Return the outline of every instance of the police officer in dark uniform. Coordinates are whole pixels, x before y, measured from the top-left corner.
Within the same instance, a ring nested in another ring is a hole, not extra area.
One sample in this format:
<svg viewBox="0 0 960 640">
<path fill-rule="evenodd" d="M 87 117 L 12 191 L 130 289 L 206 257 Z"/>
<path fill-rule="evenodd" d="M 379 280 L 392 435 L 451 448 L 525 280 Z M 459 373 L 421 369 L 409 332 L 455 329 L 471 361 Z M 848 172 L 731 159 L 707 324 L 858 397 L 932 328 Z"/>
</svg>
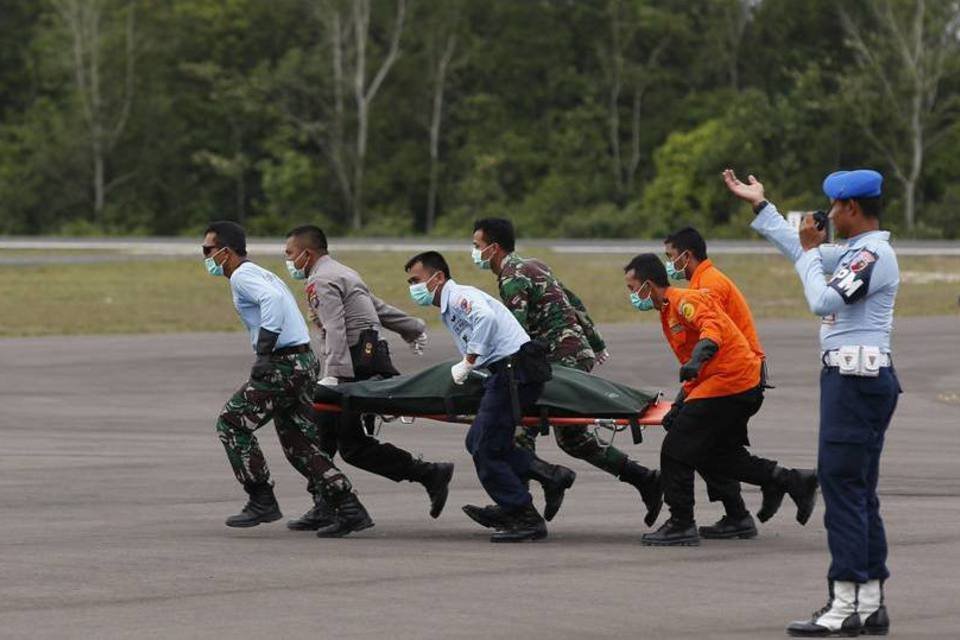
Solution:
<svg viewBox="0 0 960 640">
<path fill-rule="evenodd" d="M 820 333 L 822 365 L 818 462 L 818 476 L 825 504 L 825 522 L 832 561 L 828 572 L 829 602 L 808 620 L 791 623 L 786 630 L 790 635 L 803 637 L 887 635 L 890 621 L 884 603 L 883 585 L 889 574 L 886 564 L 887 546 L 877 493 L 879 466 L 885 435 L 901 391 L 892 362 L 890 340 L 899 273 L 896 255 L 889 243 L 889 233 L 880 229 L 882 175 L 866 169 L 833 172 L 824 180 L 823 189 L 830 201 L 829 220 L 838 236 L 846 239 L 842 244 L 826 244 L 826 230 L 811 215 L 804 218 L 798 233 L 764 197 L 763 185 L 752 176 L 744 184 L 728 168 L 723 177 L 731 192 L 752 204 L 757 215 L 751 226 L 772 242 L 797 267 L 811 311 L 824 319 Z"/>
</svg>

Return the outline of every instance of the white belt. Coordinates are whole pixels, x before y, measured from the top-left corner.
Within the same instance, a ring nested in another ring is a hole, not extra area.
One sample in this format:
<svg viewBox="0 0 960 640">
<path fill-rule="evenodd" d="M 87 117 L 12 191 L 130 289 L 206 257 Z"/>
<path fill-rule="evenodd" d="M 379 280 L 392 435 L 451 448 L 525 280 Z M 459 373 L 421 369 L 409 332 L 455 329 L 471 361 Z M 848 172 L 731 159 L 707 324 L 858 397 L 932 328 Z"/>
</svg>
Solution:
<svg viewBox="0 0 960 640">
<path fill-rule="evenodd" d="M 840 354 L 839 350 L 823 351 L 820 359 L 824 365 L 830 367 L 838 367 L 841 365 Z M 887 367 L 891 366 L 891 358 L 889 353 L 881 353 L 880 358 L 879 367 Z"/>
</svg>

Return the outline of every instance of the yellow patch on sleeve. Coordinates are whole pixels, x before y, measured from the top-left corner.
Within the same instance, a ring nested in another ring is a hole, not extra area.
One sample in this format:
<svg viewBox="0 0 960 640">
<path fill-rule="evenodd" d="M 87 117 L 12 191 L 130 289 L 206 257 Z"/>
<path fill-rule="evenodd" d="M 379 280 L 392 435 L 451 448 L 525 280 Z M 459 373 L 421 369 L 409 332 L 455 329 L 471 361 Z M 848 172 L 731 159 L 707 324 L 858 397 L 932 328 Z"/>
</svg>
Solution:
<svg viewBox="0 0 960 640">
<path fill-rule="evenodd" d="M 695 315 L 695 308 L 693 304 L 686 301 L 682 301 L 680 305 L 680 309 L 681 313 L 686 320 L 690 321 Z"/>
</svg>

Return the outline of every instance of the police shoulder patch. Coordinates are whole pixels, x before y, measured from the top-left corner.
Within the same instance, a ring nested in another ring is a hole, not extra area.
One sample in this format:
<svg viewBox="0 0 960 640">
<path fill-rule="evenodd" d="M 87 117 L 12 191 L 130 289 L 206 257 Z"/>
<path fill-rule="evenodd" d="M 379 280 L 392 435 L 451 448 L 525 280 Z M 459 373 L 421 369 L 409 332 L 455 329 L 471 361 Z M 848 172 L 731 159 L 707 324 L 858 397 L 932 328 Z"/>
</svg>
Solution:
<svg viewBox="0 0 960 640">
<path fill-rule="evenodd" d="M 853 304 L 864 298 L 868 293 L 871 275 L 878 258 L 878 254 L 864 248 L 856 254 L 851 261 L 837 270 L 829 282 L 829 286 L 838 292 L 846 304 Z"/>
</svg>

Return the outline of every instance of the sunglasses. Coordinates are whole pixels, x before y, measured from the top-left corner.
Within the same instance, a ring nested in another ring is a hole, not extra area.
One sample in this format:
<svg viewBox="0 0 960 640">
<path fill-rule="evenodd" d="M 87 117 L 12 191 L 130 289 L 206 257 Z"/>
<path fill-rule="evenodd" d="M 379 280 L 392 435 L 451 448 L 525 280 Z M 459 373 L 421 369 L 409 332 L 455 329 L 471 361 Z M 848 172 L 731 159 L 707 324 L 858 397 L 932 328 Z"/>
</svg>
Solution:
<svg viewBox="0 0 960 640">
<path fill-rule="evenodd" d="M 201 245 L 203 256 L 208 257 L 214 252 L 221 248 L 214 245 Z"/>
</svg>

